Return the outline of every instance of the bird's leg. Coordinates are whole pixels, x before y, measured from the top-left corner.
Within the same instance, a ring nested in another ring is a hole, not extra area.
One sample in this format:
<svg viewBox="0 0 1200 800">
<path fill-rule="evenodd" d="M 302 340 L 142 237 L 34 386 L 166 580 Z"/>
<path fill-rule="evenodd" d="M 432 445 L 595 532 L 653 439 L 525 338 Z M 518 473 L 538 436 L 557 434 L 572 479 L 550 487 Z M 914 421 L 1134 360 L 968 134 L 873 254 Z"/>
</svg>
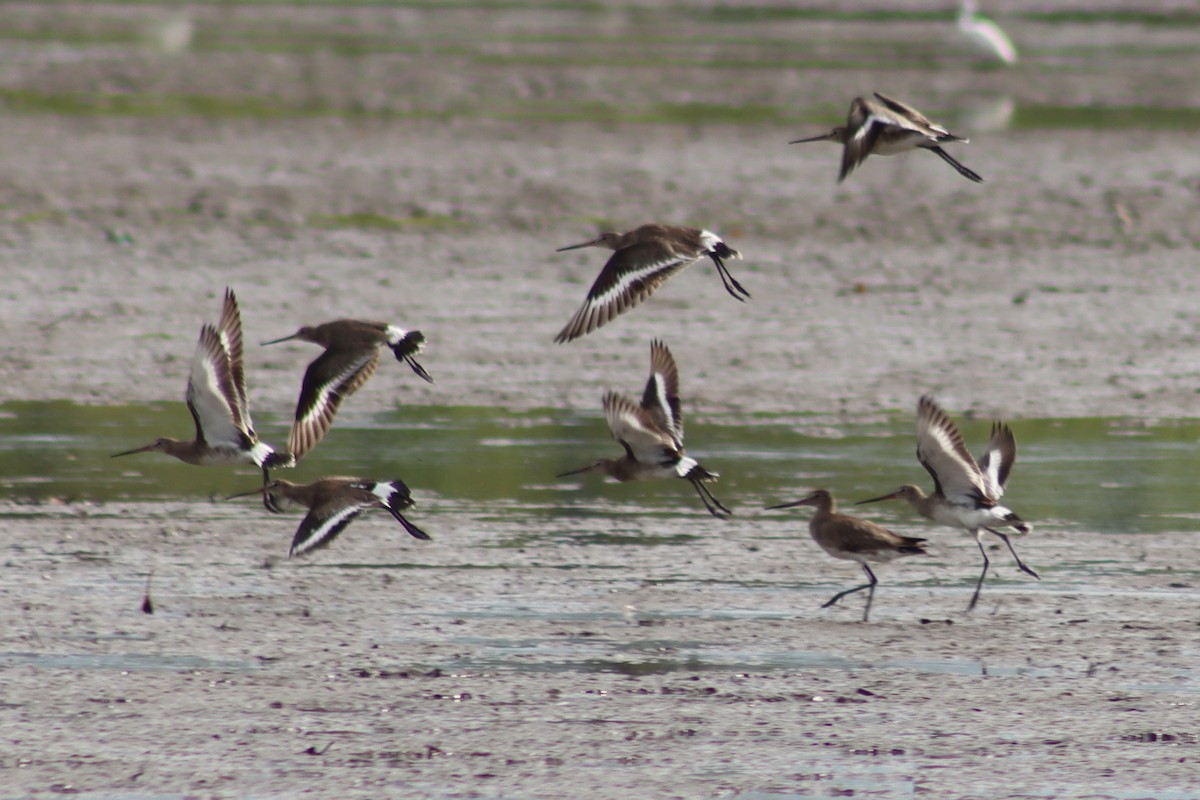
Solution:
<svg viewBox="0 0 1200 800">
<path fill-rule="evenodd" d="M 700 480 L 690 480 L 705 505 L 707 511 L 714 516 L 720 518 L 724 519 L 732 515 L 733 512 L 726 507 L 704 486 Z"/>
<path fill-rule="evenodd" d="M 415 374 L 424 380 L 432 384 L 434 382 L 432 378 L 422 365 L 420 364 L 411 356 L 405 356 L 404 359 L 408 364 Z"/>
<path fill-rule="evenodd" d="M 1018 566 L 1021 570 L 1035 578 L 1040 580 L 1040 576 L 1033 569 L 1029 567 L 1020 559 L 1011 543 L 1009 536 L 1000 532 L 986 527 L 985 529 L 1002 539 L 1008 547 Z"/>
<path fill-rule="evenodd" d="M 876 586 L 878 582 L 876 577 L 873 572 L 865 562 L 862 565 L 870 581 L 867 601 L 863 617 L 863 622 L 867 622 L 869 617 L 869 612 L 871 608 Z"/>
<path fill-rule="evenodd" d="M 971 612 L 975 607 L 979 598 L 982 586 L 986 576 L 990 562 L 985 550 L 982 539 L 982 531 L 976 529 L 975 534 L 979 548 L 984 561 L 983 567 L 973 595 L 968 607 L 967 612 Z"/>
<path fill-rule="evenodd" d="M 935 145 L 927 148 L 936 154 L 956 169 L 961 175 L 974 182 L 979 183 L 983 183 L 983 178 L 959 162 L 951 156 L 943 149 L 939 146 Z"/>
<path fill-rule="evenodd" d="M 821 608 L 827 608 L 833 605 L 846 596 L 865 589 L 873 589 L 873 584 L 867 583 L 842 591 L 835 595 L 822 605 Z"/>
<path fill-rule="evenodd" d="M 389 505 L 385 507 L 412 537 L 427 541 L 431 539 L 429 535 L 410 521 L 398 510 Z"/>
<path fill-rule="evenodd" d="M 735 279 L 719 257 L 713 253 L 709 253 L 723 282 L 724 287 L 729 294 L 737 300 L 743 302 L 750 297 L 750 293 Z"/>
</svg>

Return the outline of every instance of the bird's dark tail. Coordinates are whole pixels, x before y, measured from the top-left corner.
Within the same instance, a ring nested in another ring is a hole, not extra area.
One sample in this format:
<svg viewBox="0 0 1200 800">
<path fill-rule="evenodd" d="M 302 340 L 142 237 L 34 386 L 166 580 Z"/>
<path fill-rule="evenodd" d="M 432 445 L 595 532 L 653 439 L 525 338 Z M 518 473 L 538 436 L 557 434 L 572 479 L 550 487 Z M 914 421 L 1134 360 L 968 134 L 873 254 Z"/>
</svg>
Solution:
<svg viewBox="0 0 1200 800">
<path fill-rule="evenodd" d="M 730 248 L 722 241 L 718 241 L 712 247 L 710 254 L 718 258 L 725 259 L 741 259 L 739 251 Z"/>
<path fill-rule="evenodd" d="M 927 546 L 927 540 L 922 538 L 908 537 L 901 537 L 902 545 L 898 548 L 898 552 L 908 555 L 928 555 Z"/>
<path fill-rule="evenodd" d="M 272 449 L 260 460 L 259 466 L 262 472 L 263 480 L 263 486 L 266 486 L 270 480 L 269 470 L 275 468 L 294 468 L 297 463 L 296 457 L 291 453 L 287 451 L 276 451 Z M 268 447 L 266 444 L 258 443 L 262 447 Z M 266 505 L 270 510 L 270 504 Z"/>
<path fill-rule="evenodd" d="M 410 508 L 415 504 L 408 487 L 399 479 L 386 482 L 381 482 L 374 488 L 373 493 L 380 497 L 384 505 L 393 516 L 405 529 L 410 535 L 420 540 L 432 540 L 429 535 L 410 521 L 401 513 L 402 509 Z"/>
<path fill-rule="evenodd" d="M 429 374 L 414 358 L 415 354 L 421 351 L 425 342 L 425 336 L 419 331 L 409 331 L 399 338 L 388 342 L 397 360 L 408 364 L 417 375 L 431 384 L 433 380 Z"/>
<path fill-rule="evenodd" d="M 1032 526 L 1027 523 L 1014 513 L 1011 513 L 1004 518 L 1005 520 L 1013 529 L 1022 534 L 1027 534 L 1031 532 Z"/>
<path fill-rule="evenodd" d="M 296 466 L 296 459 L 290 452 L 284 451 L 272 451 L 263 461 L 261 465 L 263 469 L 284 468 L 292 468 Z"/>
<path fill-rule="evenodd" d="M 719 473 L 711 472 L 693 459 L 685 455 L 676 469 L 678 475 L 690 481 L 715 482 L 719 479 Z M 679 466 L 683 466 L 683 470 L 679 470 Z"/>
</svg>

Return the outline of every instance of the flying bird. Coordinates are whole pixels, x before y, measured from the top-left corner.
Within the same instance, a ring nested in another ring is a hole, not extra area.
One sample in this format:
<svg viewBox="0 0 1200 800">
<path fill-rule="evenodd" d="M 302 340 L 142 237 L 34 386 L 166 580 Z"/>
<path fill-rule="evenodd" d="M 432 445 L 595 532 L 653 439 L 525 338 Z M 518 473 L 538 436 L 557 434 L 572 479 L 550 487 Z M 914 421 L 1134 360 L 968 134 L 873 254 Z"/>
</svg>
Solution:
<svg viewBox="0 0 1200 800">
<path fill-rule="evenodd" d="M 315 326 L 303 326 L 295 334 L 262 343 L 268 345 L 293 340 L 299 340 L 320 345 L 326 350 L 308 365 L 304 377 L 289 438 L 289 451 L 297 461 L 319 443 L 330 427 L 342 401 L 360 388 L 375 373 L 383 347 L 390 347 L 398 361 L 407 363 L 418 376 L 432 384 L 432 378 L 414 357 L 423 347 L 425 338 L 420 331 L 408 331 L 387 323 L 342 319 Z"/>
<path fill-rule="evenodd" d="M 820 141 L 828 141 L 843 145 L 843 155 L 838 180 L 839 184 L 870 155 L 891 156 L 919 148 L 932 151 L 956 169 L 961 175 L 977 183 L 983 182 L 983 178 L 953 158 L 940 146 L 945 143 L 954 142 L 968 143 L 968 139 L 956 136 L 911 107 L 875 92 L 873 98 L 856 97 L 851 104 L 846 125 L 835 127 L 826 134 L 791 141 L 790 144 Z"/>
<path fill-rule="evenodd" d="M 917 410 L 917 458 L 934 480 L 935 492 L 928 497 L 918 485 L 906 484 L 888 495 L 861 501 L 857 504 L 893 499 L 904 499 L 922 516 L 945 525 L 966 530 L 975 536 L 984 564 L 967 611 L 971 611 L 977 603 L 990 562 L 983 544 L 983 532 L 990 532 L 1004 541 L 1020 569 L 1035 578 L 1039 575 L 1021 561 L 1007 535 L 996 528 L 1012 528 L 1016 533 L 1027 534 L 1033 529 L 1013 511 L 999 504 L 1016 457 L 1015 437 L 1008 425 L 997 421 L 993 425 L 989 442 L 978 462 L 971 456 L 956 425 L 930 395 L 919 398 Z"/>
<path fill-rule="evenodd" d="M 649 297 L 668 279 L 706 255 L 712 260 L 727 292 L 742 303 L 750 294 L 729 272 L 723 260 L 741 258 L 739 252 L 728 247 L 720 237 L 708 230 L 670 225 L 646 224 L 625 233 L 606 232 L 591 240 L 560 248 L 556 252 L 598 246 L 614 251 L 590 289 L 584 302 L 555 339 L 556 343 L 568 342 L 595 330 Z"/>
<path fill-rule="evenodd" d="M 624 447 L 625 455 L 618 459 L 603 458 L 583 468 L 562 473 L 558 477 L 594 472 L 601 472 L 621 482 L 665 478 L 681 478 L 690 481 L 710 514 L 723 518 L 732 513 L 710 491 L 705 484 L 717 480 L 720 474 L 709 471 L 683 452 L 683 425 L 678 394 L 678 370 L 672 354 L 662 341 L 654 340 L 651 344 L 651 373 L 639 404 L 615 392 L 605 393 L 602 403 L 611 435 Z"/>
<path fill-rule="evenodd" d="M 267 509 L 280 514 L 296 504 L 310 509 L 298 527 L 289 550 L 289 557 L 300 556 L 329 545 L 353 520 L 369 509 L 380 508 L 388 510 L 410 535 L 421 540 L 430 540 L 430 536 L 407 519 L 401 512 L 415 505 L 408 488 L 401 480 L 371 481 L 358 478 L 330 477 L 307 484 L 298 484 L 282 479 L 273 481 L 258 489 L 234 495 L 230 499 L 262 493 Z"/>
<path fill-rule="evenodd" d="M 163 452 L 188 464 L 201 465 L 253 464 L 263 470 L 264 482 L 269 479 L 268 468 L 294 466 L 295 460 L 288 454 L 281 454 L 257 438 L 248 408 L 243 359 L 243 339 L 240 312 L 234 292 L 226 288 L 222 313 L 218 325 L 204 324 L 193 356 L 185 398 L 195 425 L 195 439 L 186 442 L 164 436 L 145 446 L 114 454 L 113 458 L 143 452 Z"/>
</svg>

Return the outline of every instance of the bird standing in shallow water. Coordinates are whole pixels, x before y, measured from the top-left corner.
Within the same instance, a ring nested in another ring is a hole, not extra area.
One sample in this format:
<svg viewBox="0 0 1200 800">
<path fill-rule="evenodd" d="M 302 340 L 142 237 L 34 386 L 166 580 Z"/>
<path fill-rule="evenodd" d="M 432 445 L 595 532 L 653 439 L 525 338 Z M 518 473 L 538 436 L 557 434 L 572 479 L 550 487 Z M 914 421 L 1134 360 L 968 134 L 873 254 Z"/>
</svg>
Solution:
<svg viewBox="0 0 1200 800">
<path fill-rule="evenodd" d="M 599 471 L 621 482 L 662 478 L 682 478 L 691 482 L 710 514 L 722 518 L 732 514 L 703 484 L 718 480 L 719 474 L 708 471 L 694 459 L 685 455 L 683 445 L 683 425 L 678 394 L 678 369 L 670 351 L 661 341 L 655 340 L 651 342 L 651 372 L 640 405 L 615 392 L 605 393 L 602 404 L 612 436 L 624 447 L 625 455 L 619 459 L 601 459 L 586 467 L 563 473 L 559 477 Z"/>
<path fill-rule="evenodd" d="M 980 50 L 986 52 L 1005 64 L 1011 65 L 1017 62 L 1018 56 L 1015 46 L 1006 33 L 995 22 L 977 13 L 976 0 L 962 0 L 957 20 L 957 29 Z"/>
<path fill-rule="evenodd" d="M 823 604 L 822 608 L 830 607 L 846 595 L 867 589 L 868 597 L 862 620 L 868 621 L 877 579 L 867 562 L 884 563 L 905 555 L 926 555 L 925 539 L 900 536 L 868 520 L 837 513 L 835 501 L 831 493 L 823 489 L 818 489 L 799 501 L 771 506 L 767 509 L 784 509 L 805 505 L 814 506 L 816 510 L 809 523 L 810 533 L 815 542 L 832 557 L 859 563 L 867 575 L 868 583 L 842 591 Z"/>
<path fill-rule="evenodd" d="M 583 304 L 555 339 L 556 343 L 567 342 L 591 332 L 646 299 L 668 279 L 704 256 L 711 258 L 728 294 L 742 302 L 751 296 L 729 272 L 723 260 L 740 258 L 738 251 L 731 249 L 715 234 L 707 230 L 678 226 L 647 224 L 625 233 L 606 232 L 587 242 L 560 248 L 556 252 L 594 246 L 615 250 L 591 288 Z"/>
<path fill-rule="evenodd" d="M 153 451 L 162 452 L 192 465 L 254 464 L 262 469 L 265 483 L 269 478 L 268 468 L 294 466 L 294 458 L 278 453 L 269 445 L 260 441 L 254 431 L 248 407 L 244 373 L 242 328 L 239 308 L 233 290 L 226 288 L 222 314 L 217 326 L 203 325 L 191 366 L 185 399 L 195 424 L 195 440 L 184 442 L 164 436 L 143 447 L 117 453 L 113 457 Z"/>
<path fill-rule="evenodd" d="M 988 445 L 977 463 L 968 451 L 959 429 L 929 395 L 919 398 L 917 410 L 917 458 L 935 480 L 935 493 L 928 497 L 920 487 L 908 484 L 887 495 L 862 501 L 857 504 L 893 499 L 905 499 L 920 515 L 948 526 L 965 529 L 975 536 L 984 564 L 967 611 L 971 611 L 976 606 L 990 563 L 982 539 L 984 531 L 992 533 L 1004 541 L 1020 569 L 1035 578 L 1039 575 L 1022 562 L 1007 535 L 995 529 L 999 527 L 1011 528 L 1022 534 L 1030 533 L 1031 526 L 1010 509 L 998 505 L 1016 457 L 1015 438 L 1006 423 L 994 422 Z"/>
<path fill-rule="evenodd" d="M 383 508 L 389 511 L 411 536 L 421 540 L 430 540 L 430 536 L 407 519 L 400 511 L 415 505 L 407 486 L 400 480 L 375 482 L 356 478 L 330 477 L 307 484 L 296 484 L 283 479 L 272 481 L 259 489 L 231 496 L 229 499 L 262 493 L 267 508 L 275 513 L 281 513 L 294 504 L 305 506 L 310 510 L 298 527 L 289 550 L 289 557 L 302 555 L 329 545 L 340 532 L 364 511 L 374 508 Z"/>
<path fill-rule="evenodd" d="M 956 169 L 961 175 L 977 183 L 983 182 L 983 178 L 957 161 L 940 146 L 944 143 L 955 142 L 968 143 L 969 140 L 952 134 L 911 107 L 875 92 L 873 98 L 857 97 L 852 101 L 845 126 L 838 126 L 825 134 L 789 142 L 790 144 L 820 141 L 828 141 L 843 145 L 843 155 L 838 180 L 839 184 L 870 155 L 891 156 L 919 148 L 932 151 Z"/>
<path fill-rule="evenodd" d="M 375 373 L 383 346 L 390 347 L 398 361 L 406 362 L 419 377 L 431 383 L 433 379 L 413 357 L 422 349 L 425 339 L 421 331 L 408 331 L 387 323 L 342 319 L 315 326 L 303 326 L 295 334 L 262 343 L 268 345 L 297 339 L 325 347 L 325 352 L 309 364 L 304 377 L 289 438 L 289 451 L 297 461 L 316 445 L 327 432 L 342 401 L 360 388 Z"/>
</svg>

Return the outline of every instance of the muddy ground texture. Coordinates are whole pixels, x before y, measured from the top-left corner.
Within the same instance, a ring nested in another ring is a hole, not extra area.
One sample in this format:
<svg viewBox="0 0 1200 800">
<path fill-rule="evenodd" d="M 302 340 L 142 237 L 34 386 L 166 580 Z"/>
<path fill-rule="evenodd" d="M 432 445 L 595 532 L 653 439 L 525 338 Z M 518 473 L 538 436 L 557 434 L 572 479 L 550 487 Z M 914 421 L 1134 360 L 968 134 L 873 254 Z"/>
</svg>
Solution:
<svg viewBox="0 0 1200 800">
<path fill-rule="evenodd" d="M 652 4 L 602 17 L 543 9 L 495 11 L 481 34 L 478 10 L 195 6 L 196 46 L 175 54 L 147 44 L 101 41 L 134 12 L 112 3 L 63 20 L 36 6 L 4 7 L 9 31 L 76 23 L 101 43 L 66 47 L 31 38 L 0 58 L 10 112 L 0 116 L 0 399 L 112 404 L 179 399 L 199 324 L 216 316 L 225 285 L 237 289 L 249 343 L 339 316 L 377 317 L 425 331 L 434 386 L 386 369 L 353 402 L 360 413 L 413 404 L 595 408 L 603 391 L 639 380 L 647 340 L 661 336 L 684 364 L 688 409 L 693 418 L 870 420 L 934 391 L 950 409 L 1016 418 L 1077 416 L 1194 417 L 1200 386 L 1197 326 L 1200 158 L 1191 129 L 1166 125 L 975 130 L 955 154 L 987 179 L 972 185 L 928 153 L 870 161 L 839 187 L 835 147 L 785 143 L 834 124 L 850 96 L 878 87 L 927 109 L 961 109 L 980 98 L 1033 106 L 1195 108 L 1200 100 L 1187 26 L 1010 24 L 1032 54 L 1013 70 L 988 70 L 955 53 L 909 68 L 710 68 L 695 52 L 663 65 L 556 40 L 565 30 L 616 35 L 673 14 Z M 880 587 L 871 624 L 859 624 L 859 600 L 822 612 L 816 607 L 855 573 L 816 555 L 798 519 L 730 523 L 618 514 L 630 534 L 713 531 L 688 547 L 581 546 L 556 531 L 614 524 L 606 518 L 516 519 L 434 500 L 423 505 L 439 534 L 430 545 L 400 540 L 387 518 L 367 518 L 318 559 L 279 561 L 279 529 L 228 505 L 190 502 L 29 507 L 5 500 L 2 510 L 0 796 L 643 797 L 749 796 L 1194 797 L 1198 769 L 1196 538 L 1044 534 L 1036 545 L 1044 581 L 1032 583 L 1003 561 L 976 614 L 962 615 L 979 556 L 972 542 L 932 528 L 946 554 L 935 563 L 905 564 L 900 585 Z M 674 279 L 646 304 L 577 343 L 552 345 L 604 260 L 600 250 L 555 254 L 556 247 L 652 220 L 710 226 L 746 257 L 729 265 L 754 298 L 739 305 L 704 264 Z M 702 18 L 681 29 L 687 43 L 710 42 L 712 62 L 794 36 L 797 48 L 894 39 L 940 53 L 946 23 L 738 22 Z M 27 95 L 264 98 L 291 113 L 199 115 L 31 111 Z M 405 36 L 425 46 L 373 53 L 200 45 L 267 29 Z M 249 348 L 251 405 L 287 414 L 308 350 Z M 610 110 L 712 103 L 715 121 L 637 121 Z M 1087 58 L 1098 35 L 1163 46 L 1162 58 Z M 157 613 L 138 609 L 151 570 Z M 747 122 L 722 110 L 743 103 L 758 110 Z"/>
</svg>

